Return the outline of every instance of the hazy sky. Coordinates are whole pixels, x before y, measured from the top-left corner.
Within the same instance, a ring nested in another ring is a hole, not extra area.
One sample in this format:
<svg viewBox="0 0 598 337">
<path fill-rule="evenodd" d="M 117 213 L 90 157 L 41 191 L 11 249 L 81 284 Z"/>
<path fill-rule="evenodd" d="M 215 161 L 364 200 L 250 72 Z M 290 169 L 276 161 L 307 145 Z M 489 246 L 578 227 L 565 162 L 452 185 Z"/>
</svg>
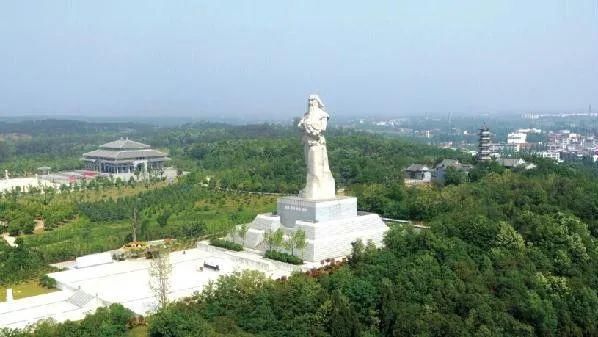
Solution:
<svg viewBox="0 0 598 337">
<path fill-rule="evenodd" d="M 337 1 L 323 0 L 273 1 L 213 0 L 208 1 L 96 0 L 48 1 L 2 0 L 0 4 L 0 115 L 39 114 L 132 115 L 234 116 L 289 117 L 302 114 L 308 93 L 319 93 L 333 115 L 408 115 L 429 113 L 453 113 L 583 110 L 592 102 L 598 111 L 598 0 L 485 0 Z"/>
</svg>

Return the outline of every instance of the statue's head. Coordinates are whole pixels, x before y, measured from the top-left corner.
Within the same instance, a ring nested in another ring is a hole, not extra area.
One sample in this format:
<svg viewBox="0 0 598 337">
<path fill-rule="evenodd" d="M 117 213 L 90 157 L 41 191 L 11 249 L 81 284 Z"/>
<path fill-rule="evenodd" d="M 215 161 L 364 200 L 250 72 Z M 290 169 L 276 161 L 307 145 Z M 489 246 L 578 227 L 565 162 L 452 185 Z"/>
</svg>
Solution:
<svg viewBox="0 0 598 337">
<path fill-rule="evenodd" d="M 321 100 L 318 95 L 312 94 L 310 94 L 308 100 L 308 111 L 312 110 L 312 108 L 315 108 L 324 109 L 325 106 Z"/>
<path fill-rule="evenodd" d="M 298 126 L 306 130 L 306 133 L 313 137 L 320 137 L 322 132 L 326 130 L 329 116 L 324 109 L 324 105 L 318 96 L 319 95 L 310 95 L 308 99 L 308 104 L 307 111 L 305 115 L 300 122 Z"/>
</svg>

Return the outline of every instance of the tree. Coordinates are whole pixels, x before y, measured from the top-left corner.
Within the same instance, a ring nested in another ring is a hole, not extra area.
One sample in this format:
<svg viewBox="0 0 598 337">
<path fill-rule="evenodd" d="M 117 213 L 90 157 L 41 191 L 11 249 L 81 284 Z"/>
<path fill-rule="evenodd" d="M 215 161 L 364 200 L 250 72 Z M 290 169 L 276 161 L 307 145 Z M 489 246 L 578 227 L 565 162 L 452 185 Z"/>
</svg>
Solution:
<svg viewBox="0 0 598 337">
<path fill-rule="evenodd" d="M 271 245 L 274 250 L 275 250 L 281 247 L 283 243 L 284 239 L 284 235 L 283 231 L 279 228 L 271 234 Z"/>
<path fill-rule="evenodd" d="M 0 141 L 0 163 L 5 161 L 9 158 L 10 154 L 10 148 L 8 144 L 4 141 Z"/>
<path fill-rule="evenodd" d="M 271 230 L 266 230 L 264 233 L 264 240 L 267 244 L 268 246 L 268 250 L 272 250 L 274 245 L 273 244 L 273 232 L 269 231 Z"/>
<path fill-rule="evenodd" d="M 303 251 L 306 246 L 307 242 L 306 241 L 306 234 L 304 230 L 300 229 L 298 229 L 293 233 L 291 239 L 290 237 L 290 241 L 292 241 L 294 248 L 301 250 L 301 256 L 303 256 L 304 252 L 305 251 Z M 294 255 L 294 252 L 292 248 L 291 250 L 291 254 Z"/>
<path fill-rule="evenodd" d="M 149 230 L 150 222 L 148 219 L 143 219 L 141 222 L 139 229 L 139 235 L 143 240 L 147 240 L 149 239 L 149 235 L 148 230 Z"/>
<path fill-rule="evenodd" d="M 63 193 L 68 193 L 66 192 L 70 191 L 70 186 L 65 184 L 61 184 L 59 188 L 60 192 Z"/>
<path fill-rule="evenodd" d="M 361 264 L 365 254 L 365 245 L 364 245 L 362 240 L 361 239 L 357 239 L 357 240 L 351 243 L 352 247 L 352 253 L 349 259 L 349 265 L 353 267 L 354 268 L 356 268 Z M 389 234 L 386 239 L 386 241 L 390 240 L 391 236 Z M 395 232 L 397 231 L 392 231 L 391 234 Z"/>
<path fill-rule="evenodd" d="M 11 221 L 11 222 L 8 223 L 7 230 L 10 236 L 18 236 L 21 232 L 21 227 L 17 224 Z"/>
<path fill-rule="evenodd" d="M 447 185 L 458 185 L 466 181 L 466 174 L 461 170 L 459 170 L 453 167 L 448 167 L 446 170 L 445 175 L 445 179 L 444 184 Z"/>
<path fill-rule="evenodd" d="M 237 233 L 242 240 L 242 244 L 245 245 L 246 236 L 249 228 L 248 229 L 248 225 L 245 223 L 237 227 Z"/>
<path fill-rule="evenodd" d="M 23 211 L 17 211 L 12 215 L 8 222 L 8 230 L 10 234 L 14 236 L 19 235 L 24 233 L 29 234 L 33 233 L 35 225 L 35 218 L 30 214 Z"/>
<path fill-rule="evenodd" d="M 167 210 L 166 209 L 163 213 L 158 216 L 156 220 L 161 227 L 163 227 L 167 226 L 170 215 L 171 215 L 169 211 Z"/>
<path fill-rule="evenodd" d="M 123 184 L 123 182 L 121 178 L 119 177 L 118 176 L 114 182 L 115 187 L 116 186 L 119 191 L 120 189 Z"/>
<path fill-rule="evenodd" d="M 168 304 L 168 294 L 170 287 L 170 278 L 172 270 L 172 266 L 169 260 L 169 255 L 166 249 L 158 252 L 153 258 L 150 263 L 149 270 L 150 277 L 149 284 L 150 288 L 154 294 L 159 306 L 163 308 Z"/>
<path fill-rule="evenodd" d="M 398 305 L 394 291 L 394 287 L 391 281 L 386 278 L 382 280 L 381 289 L 381 300 L 380 298 L 378 313 L 379 311 L 379 329 L 382 336 L 392 336 L 394 331 L 396 322 L 398 318 Z"/>
<path fill-rule="evenodd" d="M 293 240 L 292 237 L 287 237 L 287 238 L 285 241 L 283 238 L 283 241 L 281 245 L 284 249 L 292 255 L 294 251 L 295 245 Z"/>
<path fill-rule="evenodd" d="M 119 337 L 124 336 L 127 330 L 127 323 L 134 315 L 134 313 L 120 304 L 113 304 L 108 307 L 100 308 L 93 314 L 88 316 L 80 322 L 79 328 L 77 330 L 80 334 L 80 336 L 96 336 Z M 58 337 L 63 335 L 57 334 Z M 46 336 L 42 334 L 41 336 Z"/>
<path fill-rule="evenodd" d="M 469 171 L 469 179 L 473 182 L 481 180 L 485 176 L 491 173 L 501 174 L 506 170 L 503 166 L 494 161 L 490 162 L 484 162 L 476 164 L 473 170 Z"/>
<path fill-rule="evenodd" d="M 360 330 L 360 324 L 358 318 L 347 297 L 342 294 L 339 290 L 335 290 L 332 295 L 332 311 L 329 320 L 329 332 L 332 337 L 357 337 L 361 335 Z"/>
<path fill-rule="evenodd" d="M 214 332 L 210 325 L 202 318 L 200 312 L 184 304 L 177 304 L 164 308 L 150 318 L 149 325 L 149 337 L 181 337 L 185 336 L 194 337 L 214 336 Z"/>
</svg>

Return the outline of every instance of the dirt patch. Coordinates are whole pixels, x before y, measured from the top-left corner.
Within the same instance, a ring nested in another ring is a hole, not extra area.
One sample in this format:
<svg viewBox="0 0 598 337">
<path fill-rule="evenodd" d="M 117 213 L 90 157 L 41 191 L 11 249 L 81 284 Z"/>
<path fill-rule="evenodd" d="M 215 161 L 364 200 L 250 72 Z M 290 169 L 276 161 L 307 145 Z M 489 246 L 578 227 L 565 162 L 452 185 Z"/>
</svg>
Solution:
<svg viewBox="0 0 598 337">
<path fill-rule="evenodd" d="M 44 232 L 45 225 L 43 219 L 36 219 L 35 222 L 34 233 L 40 233 Z"/>
</svg>

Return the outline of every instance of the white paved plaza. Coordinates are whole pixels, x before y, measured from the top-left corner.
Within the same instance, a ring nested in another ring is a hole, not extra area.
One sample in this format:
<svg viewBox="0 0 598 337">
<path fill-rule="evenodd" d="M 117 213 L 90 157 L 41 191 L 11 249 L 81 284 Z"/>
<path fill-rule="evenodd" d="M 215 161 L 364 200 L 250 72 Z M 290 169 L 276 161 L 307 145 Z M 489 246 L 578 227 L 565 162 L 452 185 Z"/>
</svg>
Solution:
<svg viewBox="0 0 598 337">
<path fill-rule="evenodd" d="M 22 191 L 29 191 L 30 187 L 35 187 L 40 189 L 46 187 L 50 187 L 57 188 L 60 186 L 46 180 L 40 179 L 36 177 L 27 177 L 25 178 L 18 178 L 0 179 L 0 193 L 9 192 L 15 189 Z"/>
<path fill-rule="evenodd" d="M 100 306 L 119 303 L 139 314 L 145 314 L 156 309 L 157 301 L 149 286 L 150 278 L 149 274 L 150 260 L 141 258 L 88 267 L 79 269 L 74 268 L 50 274 L 56 280 L 61 291 L 0 304 L 0 327 L 23 327 L 43 319 L 51 318 L 59 321 L 80 319 Z M 248 269 L 258 270 L 273 278 L 277 278 L 290 275 L 294 270 L 304 270 L 312 266 L 294 266 L 265 259 L 252 251 L 233 252 L 210 246 L 205 243 L 199 243 L 197 248 L 171 253 L 169 258 L 172 266 L 169 299 L 174 300 L 190 296 L 194 293 L 202 290 L 210 281 L 214 281 L 221 276 Z M 206 269 L 200 270 L 206 259 L 211 260 L 216 259 L 222 262 L 222 268 L 218 271 Z"/>
</svg>

